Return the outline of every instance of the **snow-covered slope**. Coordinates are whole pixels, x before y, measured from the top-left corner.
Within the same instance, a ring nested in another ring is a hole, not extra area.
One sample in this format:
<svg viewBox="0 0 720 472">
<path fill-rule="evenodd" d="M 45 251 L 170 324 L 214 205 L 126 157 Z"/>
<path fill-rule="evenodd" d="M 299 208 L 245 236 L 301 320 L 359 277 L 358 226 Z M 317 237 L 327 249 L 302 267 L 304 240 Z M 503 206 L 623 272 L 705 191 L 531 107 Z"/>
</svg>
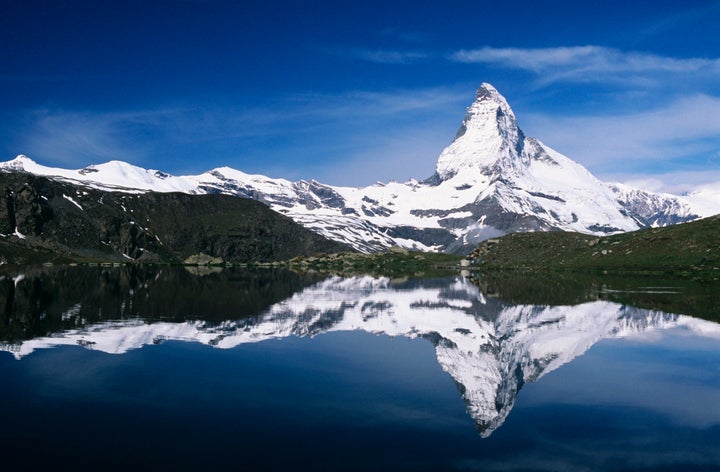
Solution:
<svg viewBox="0 0 720 472">
<path fill-rule="evenodd" d="M 610 186 L 601 182 L 580 165 L 533 138 L 526 137 L 518 126 L 514 113 L 503 96 L 488 83 L 479 88 L 454 140 L 439 156 L 435 174 L 424 181 L 393 182 L 361 188 L 328 186 L 313 180 L 296 182 L 248 174 L 225 166 L 194 176 L 172 176 L 156 170 L 146 170 L 126 163 L 114 161 L 77 170 L 69 170 L 43 167 L 23 155 L 0 165 L 0 170 L 30 172 L 109 190 L 202 193 L 224 193 L 258 200 L 328 238 L 346 242 L 364 252 L 383 250 L 393 245 L 426 250 L 465 252 L 482 240 L 514 231 L 561 230 L 600 234 L 628 231 L 647 226 L 677 223 L 720 212 L 720 190 L 707 189 L 701 196 L 683 198 L 634 190 L 617 185 Z"/>
<path fill-rule="evenodd" d="M 709 211 L 708 205 L 700 205 L 688 198 L 664 193 L 653 193 L 618 183 L 607 185 L 614 193 L 617 199 L 627 210 L 631 214 L 637 218 L 645 225 L 652 227 L 660 227 L 688 221 L 703 217 L 712 216 L 714 212 Z"/>
<path fill-rule="evenodd" d="M 401 286 L 392 285 L 388 279 L 367 277 L 348 278 L 332 277 L 314 285 L 271 307 L 259 316 L 215 323 L 200 321 L 180 323 L 147 323 L 137 319 L 90 325 L 0 348 L 12 352 L 18 360 L 38 349 L 62 345 L 79 345 L 109 353 L 118 354 L 166 340 L 199 342 L 219 348 L 231 348 L 242 344 L 292 336 L 313 336 L 327 332 L 360 330 L 374 334 L 426 339 L 433 343 L 439 363 L 458 385 L 469 412 L 483 436 L 488 436 L 503 423 L 524 383 L 535 381 L 584 353 L 603 338 L 627 336 L 653 329 L 684 327 L 700 335 L 720 339 L 720 325 L 688 317 L 629 307 L 610 302 L 598 301 L 572 306 L 509 305 L 492 298 L 485 298 L 478 288 L 462 278 L 427 281 Z M 81 306 L 69 307 L 68 317 L 81 311 Z"/>
<path fill-rule="evenodd" d="M 173 177 L 160 171 L 144 169 L 121 161 L 112 161 L 75 170 L 47 167 L 37 163 L 25 155 L 19 155 L 14 159 L 0 164 L 0 170 L 7 171 L 22 171 L 66 181 L 73 182 L 105 190 L 117 190 L 130 192 L 145 191 L 170 192 L 198 193 L 197 185 L 193 180 L 182 177 Z"/>
<path fill-rule="evenodd" d="M 682 196 L 681 198 L 698 214 L 702 217 L 714 216 L 720 212 L 720 185 L 703 185 L 698 187 L 692 192 Z"/>
</svg>

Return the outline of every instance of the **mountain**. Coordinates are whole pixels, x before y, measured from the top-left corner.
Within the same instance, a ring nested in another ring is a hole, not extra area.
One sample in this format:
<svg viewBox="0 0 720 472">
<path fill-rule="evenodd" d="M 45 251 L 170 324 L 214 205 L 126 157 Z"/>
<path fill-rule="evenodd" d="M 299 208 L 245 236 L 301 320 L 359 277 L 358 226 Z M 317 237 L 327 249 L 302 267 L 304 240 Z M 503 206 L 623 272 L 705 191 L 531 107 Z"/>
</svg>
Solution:
<svg viewBox="0 0 720 472">
<path fill-rule="evenodd" d="M 600 235 L 630 231 L 649 226 L 663 226 L 720 213 L 720 191 L 712 191 L 696 198 L 650 193 L 616 184 L 610 185 L 601 182 L 583 167 L 534 138 L 526 137 L 506 99 L 490 84 L 484 83 L 477 91 L 454 140 L 439 156 L 434 174 L 423 181 L 393 182 L 361 188 L 329 186 L 313 180 L 296 182 L 248 174 L 224 166 L 195 176 L 172 176 L 160 171 L 144 169 L 116 161 L 75 170 L 58 169 L 41 166 L 25 156 L 0 164 L 0 170 L 27 172 L 105 190 L 128 192 L 181 192 L 195 194 L 225 194 L 257 200 L 327 238 L 346 243 L 363 252 L 381 251 L 395 245 L 411 249 L 466 253 L 482 240 L 513 232 L 561 230 Z"/>
<path fill-rule="evenodd" d="M 0 278 L 0 298 L 11 333 L 20 332 L 19 326 L 33 322 L 56 329 L 44 332 L 26 327 L 24 331 L 36 331 L 35 336 L 0 344 L 0 348 L 20 359 L 38 349 L 64 345 L 80 345 L 90 349 L 116 354 L 169 340 L 196 342 L 223 349 L 270 339 L 293 337 L 311 337 L 330 332 L 362 331 L 374 334 L 427 340 L 433 344 L 439 365 L 452 377 L 481 435 L 487 437 L 500 427 L 510 413 L 523 385 L 535 381 L 576 358 L 603 339 L 622 337 L 657 329 L 683 327 L 699 335 L 720 339 L 720 325 L 691 317 L 638 308 L 601 300 L 596 300 L 572 306 L 513 304 L 485 295 L 474 285 L 462 278 L 432 279 L 395 284 L 386 278 L 360 277 L 331 277 L 303 288 L 281 300 L 276 299 L 260 313 L 247 316 L 248 312 L 236 308 L 234 318 L 197 319 L 186 307 L 201 307 L 194 299 L 198 292 L 194 290 L 177 290 L 178 282 L 188 277 L 174 276 L 172 271 L 152 267 L 146 274 L 133 269 L 134 273 L 118 278 L 116 270 L 102 272 L 101 283 L 85 283 L 96 300 L 79 291 L 74 298 L 68 296 L 65 280 L 28 274 Z M 212 283 L 203 284 L 206 300 L 222 299 L 224 292 L 240 293 L 232 286 L 237 275 L 232 273 L 223 284 L 221 274 L 215 274 Z M 170 321 L 139 318 L 136 313 L 156 314 L 152 309 L 169 314 L 185 314 L 185 318 Z M 29 317 L 27 309 L 39 300 L 45 303 L 42 317 Z M 167 290 L 174 294 L 167 310 L 156 294 Z M 126 313 L 126 320 L 103 320 L 102 313 Z M 63 297 L 51 296 L 57 289 Z M 100 294 L 105 289 L 110 296 Z"/>
<path fill-rule="evenodd" d="M 689 197 L 682 197 L 664 193 L 654 193 L 617 183 L 608 184 L 608 186 L 615 195 L 619 203 L 640 222 L 642 227 L 661 227 L 694 220 L 701 217 L 700 214 L 714 214 L 710 211 L 696 210 L 692 209 L 699 206 L 696 202 L 692 202 Z"/>
<path fill-rule="evenodd" d="M 6 191 L 0 197 L 0 262 L 25 263 L 50 261 L 92 260 L 126 262 L 181 262 L 192 256 L 202 254 L 228 262 L 248 262 L 285 260 L 295 257 L 350 250 L 348 246 L 325 238 L 299 225 L 289 218 L 272 211 L 267 206 L 252 200 L 217 194 L 200 195 L 172 192 L 119 192 L 83 187 L 76 184 L 19 172 L 0 173 L 0 187 Z"/>
</svg>

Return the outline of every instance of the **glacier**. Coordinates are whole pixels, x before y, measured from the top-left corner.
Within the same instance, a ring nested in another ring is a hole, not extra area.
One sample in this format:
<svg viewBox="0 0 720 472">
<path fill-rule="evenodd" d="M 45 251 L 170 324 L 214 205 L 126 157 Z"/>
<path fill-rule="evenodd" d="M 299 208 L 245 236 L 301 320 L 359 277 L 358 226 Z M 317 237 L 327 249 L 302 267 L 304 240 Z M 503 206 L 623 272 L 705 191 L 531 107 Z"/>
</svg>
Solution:
<svg viewBox="0 0 720 472">
<path fill-rule="evenodd" d="M 534 138 L 525 136 L 507 100 L 491 84 L 483 83 L 478 89 L 454 139 L 438 157 L 435 173 L 426 179 L 383 183 L 358 188 L 327 185 L 313 180 L 292 181 L 247 173 L 228 167 L 221 167 L 196 175 L 174 176 L 159 170 L 145 169 L 118 160 L 74 170 L 46 167 L 23 155 L 0 164 L 1 172 L 26 172 L 109 191 L 130 192 L 180 192 L 192 194 L 220 193 L 258 200 L 327 238 L 343 242 L 362 252 L 384 251 L 393 245 L 416 250 L 467 253 L 482 240 L 512 232 L 561 230 L 601 235 L 684 222 L 720 213 L 720 190 L 710 186 L 699 190 L 696 194 L 681 196 L 649 192 L 619 184 L 610 184 L 600 181 L 581 165 Z"/>
</svg>

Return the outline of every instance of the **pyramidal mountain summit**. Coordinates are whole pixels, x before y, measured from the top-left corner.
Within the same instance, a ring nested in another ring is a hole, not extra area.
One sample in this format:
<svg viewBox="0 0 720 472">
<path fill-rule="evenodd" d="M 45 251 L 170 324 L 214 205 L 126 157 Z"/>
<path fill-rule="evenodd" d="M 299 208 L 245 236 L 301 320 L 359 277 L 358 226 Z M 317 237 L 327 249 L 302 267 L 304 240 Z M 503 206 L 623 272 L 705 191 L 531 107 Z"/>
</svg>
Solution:
<svg viewBox="0 0 720 472">
<path fill-rule="evenodd" d="M 113 161 L 76 170 L 45 167 L 22 155 L 0 165 L 1 172 L 26 172 L 86 187 L 119 192 L 179 192 L 191 194 L 224 194 L 257 200 L 315 232 L 364 252 L 382 251 L 393 246 L 422 250 L 467 253 L 480 241 L 512 232 L 560 230 L 602 235 L 690 221 L 720 213 L 720 192 L 681 196 L 648 192 L 618 184 L 604 184 L 582 166 L 536 139 L 524 135 L 508 102 L 492 85 L 484 83 L 479 87 L 453 142 L 442 151 L 437 161 L 435 174 L 422 181 L 394 182 L 359 188 L 326 185 L 313 180 L 290 181 L 249 174 L 227 167 L 220 167 L 195 176 L 173 176 L 161 171 L 144 169 L 123 162 Z"/>
</svg>

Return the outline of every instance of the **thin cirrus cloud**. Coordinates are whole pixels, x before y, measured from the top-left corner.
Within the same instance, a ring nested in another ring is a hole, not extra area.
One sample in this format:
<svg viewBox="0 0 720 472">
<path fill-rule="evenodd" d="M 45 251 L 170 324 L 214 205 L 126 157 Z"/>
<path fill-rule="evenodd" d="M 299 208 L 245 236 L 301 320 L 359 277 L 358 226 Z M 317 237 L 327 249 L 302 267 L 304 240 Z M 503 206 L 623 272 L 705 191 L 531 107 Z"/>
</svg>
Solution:
<svg viewBox="0 0 720 472">
<path fill-rule="evenodd" d="M 591 116 L 549 116 L 542 114 L 532 114 L 525 117 L 526 128 L 549 145 L 580 162 L 601 178 L 611 178 L 615 180 L 631 180 L 656 176 L 667 182 L 660 190 L 677 192 L 687 190 L 702 181 L 695 180 L 702 176 L 705 182 L 720 181 L 720 169 L 716 170 L 720 161 L 720 98 L 699 94 L 693 96 L 680 98 L 668 104 L 651 110 L 621 115 Z M 677 178 L 671 178 L 668 169 L 676 169 Z M 695 171 L 705 169 L 701 176 Z"/>
<path fill-rule="evenodd" d="M 355 91 L 337 94 L 313 93 L 289 95 L 257 107 L 231 106 L 211 107 L 188 104 L 139 110 L 94 111 L 38 110 L 26 112 L 23 121 L 24 125 L 14 142 L 15 154 L 24 153 L 37 160 L 55 165 L 78 167 L 110 160 L 123 160 L 141 166 L 157 166 L 159 162 L 172 162 L 172 167 L 160 169 L 171 173 L 204 171 L 208 165 L 229 165 L 243 170 L 263 173 L 267 167 L 279 177 L 310 178 L 308 171 L 321 169 L 329 177 L 343 173 L 338 171 L 355 166 L 358 156 L 374 155 L 373 176 L 367 169 L 341 181 L 347 185 L 362 185 L 380 180 L 405 179 L 407 168 L 400 169 L 394 158 L 398 151 L 397 140 L 407 138 L 413 141 L 407 145 L 413 149 L 425 149 L 425 159 L 432 164 L 434 157 L 429 154 L 445 144 L 435 132 L 430 140 L 409 138 L 413 130 L 437 130 L 435 123 L 438 114 L 445 110 L 450 118 L 464 107 L 468 94 L 460 87 L 431 88 L 383 91 Z M 204 164 L 201 156 L 216 156 L 219 162 Z M 450 126 L 457 124 L 449 118 Z"/>
<path fill-rule="evenodd" d="M 115 114 L 100 116 L 90 113 L 51 112 L 44 110 L 31 113 L 26 119 L 29 123 L 22 133 L 17 146 L 18 151 L 40 160 L 47 161 L 62 165 L 84 164 L 89 159 L 96 159 L 101 161 L 114 160 L 125 160 L 131 157 L 133 150 L 122 143 L 120 126 L 122 122 Z"/>
<path fill-rule="evenodd" d="M 613 101 L 611 107 L 601 111 L 584 111 L 580 104 L 574 113 L 562 115 L 545 113 L 525 114 L 522 118 L 526 130 L 585 166 L 600 178 L 625 181 L 653 179 L 657 190 L 680 192 L 690 190 L 700 182 L 720 181 L 720 99 L 716 95 L 720 81 L 720 58 L 678 58 L 591 45 L 587 46 L 545 48 L 484 48 L 456 51 L 447 57 L 452 61 L 527 72 L 535 76 L 535 87 L 542 87 L 554 84 L 580 84 L 584 87 L 599 84 L 611 84 L 621 102 Z M 651 88 L 656 93 L 644 94 Z"/>
<path fill-rule="evenodd" d="M 447 57 L 454 62 L 482 64 L 511 69 L 523 70 L 542 75 L 545 82 L 567 81 L 582 82 L 594 82 L 615 78 L 625 80 L 639 76 L 650 77 L 654 74 L 679 74 L 700 73 L 720 78 L 720 58 L 676 58 L 634 51 L 627 52 L 612 48 L 592 45 L 583 46 L 544 48 L 502 48 L 484 47 L 477 49 L 464 49 L 452 53 Z"/>
<path fill-rule="evenodd" d="M 379 64 L 388 64 L 405 65 L 420 62 L 430 58 L 430 54 L 424 51 L 412 50 L 403 51 L 399 50 L 369 49 L 357 49 L 342 53 L 363 61 Z"/>
<path fill-rule="evenodd" d="M 179 108 L 159 108 L 147 110 L 130 110 L 101 112 L 92 110 L 72 111 L 56 109 L 52 110 L 46 109 L 26 111 L 21 121 L 25 126 L 17 133 L 16 144 L 17 150 L 41 161 L 66 166 L 80 166 L 113 160 L 122 160 L 138 164 L 144 164 L 151 160 L 157 142 L 170 136 L 176 136 L 178 140 L 184 140 L 192 132 L 198 133 L 197 128 L 210 129 L 206 118 L 198 114 L 193 117 L 195 127 L 187 118 L 192 111 Z"/>
</svg>

